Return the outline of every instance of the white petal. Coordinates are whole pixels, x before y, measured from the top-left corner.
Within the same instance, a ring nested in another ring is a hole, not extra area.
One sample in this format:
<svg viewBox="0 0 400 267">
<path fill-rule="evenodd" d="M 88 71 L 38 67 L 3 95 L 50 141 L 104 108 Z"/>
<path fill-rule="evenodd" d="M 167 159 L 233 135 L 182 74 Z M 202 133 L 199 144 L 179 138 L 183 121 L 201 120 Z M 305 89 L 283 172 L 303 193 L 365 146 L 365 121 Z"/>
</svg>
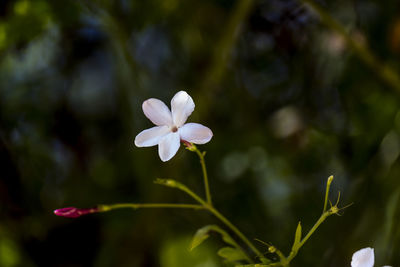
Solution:
<svg viewBox="0 0 400 267">
<path fill-rule="evenodd" d="M 153 146 L 158 144 L 161 138 L 170 132 L 170 130 L 168 126 L 157 126 L 144 130 L 137 135 L 134 142 L 137 147 L 148 147 Z"/>
<path fill-rule="evenodd" d="M 166 161 L 170 160 L 177 152 L 180 146 L 180 139 L 179 134 L 180 133 L 176 132 L 175 133 L 171 132 L 165 136 L 160 139 L 158 150 L 161 160 L 165 162 Z"/>
<path fill-rule="evenodd" d="M 181 92 L 176 93 L 174 97 L 172 98 L 171 103 L 171 108 L 173 120 L 174 124 L 179 128 L 183 125 L 194 110 L 195 106 L 193 99 L 184 91 L 179 91 Z"/>
<path fill-rule="evenodd" d="M 188 123 L 184 125 L 178 130 L 181 138 L 183 140 L 197 144 L 204 144 L 210 141 L 213 135 L 212 131 L 207 127 L 197 123 Z"/>
<path fill-rule="evenodd" d="M 158 99 L 152 98 L 143 102 L 142 108 L 144 113 L 147 118 L 151 120 L 154 124 L 159 126 L 163 125 L 167 125 L 168 126 L 172 125 L 172 118 L 171 113 L 169 109 L 165 104 L 165 103 Z"/>
<path fill-rule="evenodd" d="M 351 264 L 352 267 L 373 267 L 374 263 L 374 250 L 375 249 L 367 247 L 369 248 L 364 248 L 360 250 L 359 250 L 353 254 Z"/>
</svg>

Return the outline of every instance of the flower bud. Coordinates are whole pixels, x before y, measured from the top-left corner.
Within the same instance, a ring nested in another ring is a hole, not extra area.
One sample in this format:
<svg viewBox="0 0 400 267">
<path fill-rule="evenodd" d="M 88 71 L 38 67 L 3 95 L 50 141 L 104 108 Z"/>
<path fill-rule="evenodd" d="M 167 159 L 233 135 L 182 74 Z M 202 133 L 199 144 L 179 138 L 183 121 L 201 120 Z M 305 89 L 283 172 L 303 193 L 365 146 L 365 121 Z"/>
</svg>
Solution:
<svg viewBox="0 0 400 267">
<path fill-rule="evenodd" d="M 196 150 L 196 146 L 192 143 L 185 140 L 181 140 L 181 141 L 186 148 L 187 149 L 190 151 L 194 152 Z"/>
<path fill-rule="evenodd" d="M 99 212 L 100 212 L 100 209 L 98 207 L 90 208 L 84 208 L 82 209 L 74 207 L 65 207 L 67 208 L 63 208 L 54 210 L 54 214 L 58 216 L 71 218 L 75 218 L 79 217 L 83 215 Z"/>
<path fill-rule="evenodd" d="M 327 183 L 329 186 L 332 182 L 334 178 L 334 176 L 332 175 L 328 177 Z"/>
</svg>

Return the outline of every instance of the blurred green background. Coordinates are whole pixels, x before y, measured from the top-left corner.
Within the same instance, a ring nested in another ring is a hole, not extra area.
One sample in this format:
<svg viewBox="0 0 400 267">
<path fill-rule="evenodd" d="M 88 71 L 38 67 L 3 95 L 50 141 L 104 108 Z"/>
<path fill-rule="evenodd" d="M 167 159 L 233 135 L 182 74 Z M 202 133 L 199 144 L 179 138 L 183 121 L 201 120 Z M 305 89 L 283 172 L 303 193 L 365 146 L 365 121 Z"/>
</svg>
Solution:
<svg viewBox="0 0 400 267">
<path fill-rule="evenodd" d="M 141 103 L 154 96 L 167 103 L 178 90 L 186 90 L 194 99 L 197 107 L 189 120 L 207 125 L 215 132 L 212 141 L 199 149 L 206 150 L 211 189 L 216 207 L 236 224 L 250 239 L 259 238 L 289 252 L 298 221 L 302 221 L 304 231 L 308 230 L 320 215 L 327 176 L 335 175 L 331 199 L 335 202 L 338 189 L 342 192 L 341 205 L 355 203 L 340 216 L 332 216 L 319 228 L 294 260 L 292 266 L 350 266 L 352 252 L 369 245 L 375 249 L 377 267 L 386 264 L 400 267 L 400 161 L 400 87 L 387 83 L 380 73 L 386 71 L 378 61 L 367 65 L 342 36 L 321 21 L 316 13 L 299 1 L 261 0 L 133 0 L 97 1 L 1 0 L 0 8 L 0 266 L 120 266 L 201 267 L 228 266 L 215 255 L 222 242 L 216 234 L 193 252 L 188 251 L 191 237 L 199 227 L 220 222 L 204 211 L 180 210 L 122 210 L 70 219 L 53 216 L 53 209 L 70 206 L 89 207 L 99 204 L 126 202 L 187 202 L 192 201 L 180 192 L 153 184 L 155 178 L 174 178 L 203 195 L 201 171 L 197 156 L 183 149 L 168 163 L 160 162 L 156 148 L 137 148 L 132 144 L 136 134 L 152 125 L 142 112 Z M 353 40 L 370 48 L 374 55 L 397 72 L 400 68 L 400 4 L 395 0 L 341 0 L 337 1 L 319 1 L 323 8 L 343 25 Z M 264 245 L 257 244 L 261 251 L 268 251 Z"/>
</svg>

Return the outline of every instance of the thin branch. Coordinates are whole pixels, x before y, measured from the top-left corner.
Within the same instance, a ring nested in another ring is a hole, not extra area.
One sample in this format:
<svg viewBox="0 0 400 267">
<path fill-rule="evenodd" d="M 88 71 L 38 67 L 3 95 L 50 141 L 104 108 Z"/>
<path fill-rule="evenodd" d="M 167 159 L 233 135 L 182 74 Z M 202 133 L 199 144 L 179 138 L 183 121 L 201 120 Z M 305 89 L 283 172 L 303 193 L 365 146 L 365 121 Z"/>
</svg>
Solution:
<svg viewBox="0 0 400 267">
<path fill-rule="evenodd" d="M 312 0 L 299 0 L 308 5 L 313 11 L 319 15 L 321 22 L 341 36 L 352 50 L 354 51 L 356 56 L 368 67 L 375 72 L 377 76 L 389 86 L 399 93 L 400 93 L 400 77 L 397 71 L 377 58 L 369 48 L 365 44 L 358 41 L 352 36 L 348 33 L 346 29 L 323 8 Z"/>
</svg>

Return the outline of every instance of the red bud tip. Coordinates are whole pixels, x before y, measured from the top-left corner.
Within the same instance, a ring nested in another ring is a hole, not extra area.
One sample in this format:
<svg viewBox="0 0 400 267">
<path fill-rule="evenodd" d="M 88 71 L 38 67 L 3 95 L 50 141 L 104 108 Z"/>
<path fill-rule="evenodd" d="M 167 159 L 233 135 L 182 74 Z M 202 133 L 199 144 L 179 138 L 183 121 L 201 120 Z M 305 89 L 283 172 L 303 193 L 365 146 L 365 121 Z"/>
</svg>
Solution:
<svg viewBox="0 0 400 267">
<path fill-rule="evenodd" d="M 74 207 L 65 207 L 67 208 L 63 208 L 55 210 L 54 209 L 54 214 L 58 216 L 72 218 L 76 218 L 87 214 L 99 212 L 99 211 L 98 207 L 92 208 L 87 208 L 81 209 Z"/>
<path fill-rule="evenodd" d="M 194 151 L 195 147 L 192 143 L 185 140 L 181 139 L 181 141 L 186 148 L 191 151 Z"/>
</svg>

